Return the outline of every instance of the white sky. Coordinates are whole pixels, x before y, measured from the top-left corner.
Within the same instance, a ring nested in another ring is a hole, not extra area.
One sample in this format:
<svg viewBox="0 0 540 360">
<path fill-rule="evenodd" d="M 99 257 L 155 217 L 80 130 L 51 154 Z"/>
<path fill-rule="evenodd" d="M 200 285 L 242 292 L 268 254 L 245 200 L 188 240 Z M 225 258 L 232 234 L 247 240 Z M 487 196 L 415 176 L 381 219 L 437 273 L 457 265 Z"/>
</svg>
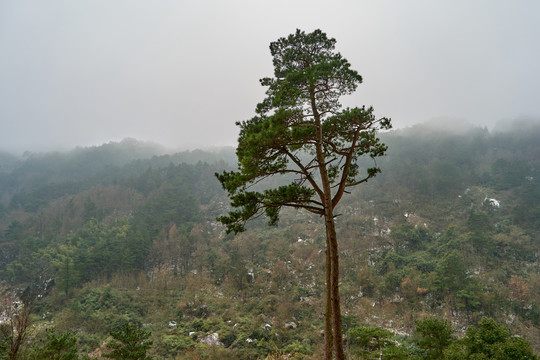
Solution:
<svg viewBox="0 0 540 360">
<path fill-rule="evenodd" d="M 257 82 L 260 78 L 273 75 L 269 43 L 300 28 L 308 32 L 318 28 L 337 40 L 337 48 L 365 79 L 356 94 L 344 101 L 347 106 L 373 105 L 377 115 L 391 117 L 396 128 L 436 118 L 461 119 L 483 126 L 524 116 L 540 117 L 540 0 L 336 0 L 332 1 L 310 0 L 155 0 L 0 0 L 0 148 L 18 152 L 60 149 L 100 144 L 128 137 L 157 142 L 179 149 L 235 144 L 238 132 L 234 122 L 252 117 L 257 103 L 263 99 L 265 89 Z"/>
</svg>

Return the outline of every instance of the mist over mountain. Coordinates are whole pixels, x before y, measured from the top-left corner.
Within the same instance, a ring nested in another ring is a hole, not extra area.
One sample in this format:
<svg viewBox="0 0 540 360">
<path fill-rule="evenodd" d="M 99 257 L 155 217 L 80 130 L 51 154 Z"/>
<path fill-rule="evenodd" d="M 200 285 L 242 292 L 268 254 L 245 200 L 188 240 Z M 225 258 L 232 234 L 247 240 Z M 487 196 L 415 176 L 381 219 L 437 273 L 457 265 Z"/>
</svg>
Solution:
<svg viewBox="0 0 540 360">
<path fill-rule="evenodd" d="M 497 132 L 501 133 L 508 132 L 520 133 L 524 134 L 529 133 L 532 135 L 537 133 L 540 127 L 540 118 L 534 117 L 519 117 L 509 121 L 501 121 L 496 123 L 493 128 L 493 132 L 497 133 Z"/>
</svg>

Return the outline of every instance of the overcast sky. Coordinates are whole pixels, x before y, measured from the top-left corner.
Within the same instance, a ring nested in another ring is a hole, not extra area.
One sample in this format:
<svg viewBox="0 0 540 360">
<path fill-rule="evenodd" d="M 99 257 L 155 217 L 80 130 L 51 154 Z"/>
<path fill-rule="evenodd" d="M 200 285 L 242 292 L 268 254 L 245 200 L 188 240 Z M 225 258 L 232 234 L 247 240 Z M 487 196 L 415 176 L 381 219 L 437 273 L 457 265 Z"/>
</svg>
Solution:
<svg viewBox="0 0 540 360">
<path fill-rule="evenodd" d="M 257 80 L 273 74 L 269 43 L 300 28 L 308 32 L 318 28 L 337 40 L 337 49 L 365 79 L 355 94 L 344 101 L 347 106 L 373 105 L 377 115 L 391 117 L 396 128 L 437 118 L 460 119 L 485 126 L 523 116 L 540 117 L 540 0 L 375 0 L 369 1 L 271 0 L 230 0 L 224 1 L 188 0 L 0 0 L 0 149 L 40 151 L 102 144 L 127 137 L 158 142 L 173 148 L 184 149 L 236 144 L 238 131 L 234 122 L 252 117 L 256 104 L 264 98 L 264 89 Z"/>
</svg>

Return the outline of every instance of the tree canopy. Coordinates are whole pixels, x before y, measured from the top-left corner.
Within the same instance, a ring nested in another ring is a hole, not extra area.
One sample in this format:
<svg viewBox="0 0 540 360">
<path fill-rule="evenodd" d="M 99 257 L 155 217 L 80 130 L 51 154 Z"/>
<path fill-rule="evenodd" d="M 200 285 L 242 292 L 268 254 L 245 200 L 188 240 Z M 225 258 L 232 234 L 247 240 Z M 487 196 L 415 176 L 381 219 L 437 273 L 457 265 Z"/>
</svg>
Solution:
<svg viewBox="0 0 540 360">
<path fill-rule="evenodd" d="M 374 158 L 384 154 L 387 148 L 376 136 L 377 130 L 391 128 L 390 120 L 386 118 L 376 119 L 371 107 L 341 109 L 340 96 L 351 94 L 363 80 L 340 53 L 334 51 L 335 41 L 318 29 L 309 34 L 297 29 L 296 33 L 270 44 L 275 69 L 273 78 L 261 78 L 261 84 L 268 87 L 266 99 L 257 105 L 255 116 L 249 120 L 236 123 L 240 128 L 237 151 L 239 170 L 218 174 L 219 179 L 231 197 L 233 206 L 239 209 L 219 219 L 228 226 L 228 231 L 243 231 L 245 221 L 264 212 L 272 225 L 278 221 L 279 210 L 284 206 L 302 208 L 318 214 L 324 214 L 324 188 L 315 176 L 324 168 L 333 191 L 332 206 L 336 206 L 347 188 L 366 181 L 377 174 L 381 169 L 375 165 L 361 172 L 357 161 L 360 156 L 366 154 Z M 291 174 L 296 178 L 290 184 L 262 191 L 251 191 L 251 186 L 265 178 L 278 174 Z"/>
</svg>

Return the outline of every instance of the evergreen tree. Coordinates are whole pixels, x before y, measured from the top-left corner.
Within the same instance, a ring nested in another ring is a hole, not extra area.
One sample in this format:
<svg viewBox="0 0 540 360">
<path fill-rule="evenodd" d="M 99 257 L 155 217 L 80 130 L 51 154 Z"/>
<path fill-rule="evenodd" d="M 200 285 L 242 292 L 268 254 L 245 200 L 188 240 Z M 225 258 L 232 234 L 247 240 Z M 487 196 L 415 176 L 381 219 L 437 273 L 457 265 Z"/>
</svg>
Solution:
<svg viewBox="0 0 540 360">
<path fill-rule="evenodd" d="M 327 238 L 326 299 L 327 303 L 325 325 L 325 358 L 332 358 L 332 346 L 337 359 L 344 359 L 342 337 L 339 286 L 339 262 L 334 209 L 348 188 L 367 181 L 381 171 L 376 165 L 361 172 L 358 160 L 363 154 L 375 158 L 384 154 L 387 148 L 376 136 L 377 130 L 391 128 L 390 120 L 386 118 L 377 119 L 373 114 L 373 109 L 364 107 L 342 109 L 340 101 L 341 96 L 353 93 L 362 81 L 362 77 L 350 67 L 350 63 L 335 50 L 335 39 L 329 38 L 320 30 L 308 34 L 298 29 L 295 33 L 270 44 L 274 67 L 274 78 L 262 78 L 261 84 L 268 87 L 267 96 L 256 108 L 256 116 L 249 120 L 236 123 L 241 128 L 237 150 L 239 171 L 224 172 L 216 175 L 229 194 L 235 210 L 220 219 L 231 232 L 244 231 L 244 223 L 249 219 L 264 214 L 269 218 L 270 224 L 276 224 L 282 207 L 301 208 L 324 217 Z M 287 185 L 255 192 L 251 186 L 275 175 L 291 175 L 295 179 Z"/>
<path fill-rule="evenodd" d="M 452 330 L 450 325 L 446 320 L 442 321 L 434 317 L 428 317 L 420 321 L 417 321 L 416 334 L 416 341 L 419 347 L 426 350 L 426 359 L 443 359 L 443 351 L 452 343 Z"/>
<path fill-rule="evenodd" d="M 110 353 L 103 355 L 107 358 L 121 360 L 149 360 L 152 358 L 145 353 L 151 348 L 153 342 L 149 339 L 151 335 L 150 331 L 146 330 L 139 326 L 130 323 L 126 323 L 123 329 L 118 331 L 110 331 L 110 335 L 114 339 L 108 343 L 107 347 L 112 350 Z"/>
<path fill-rule="evenodd" d="M 28 355 L 29 360 L 78 360 L 79 358 L 77 354 L 77 339 L 74 333 L 69 332 L 61 334 L 57 334 L 54 328 L 46 330 L 46 339 L 41 341 L 41 346 L 35 346 L 31 351 L 29 357 Z"/>
<path fill-rule="evenodd" d="M 467 359 L 482 359 L 505 360 L 537 360 L 538 356 L 535 356 L 530 344 L 520 337 L 513 337 L 505 326 L 499 324 L 494 320 L 490 318 L 484 318 L 479 323 L 477 327 L 471 326 L 467 329 L 465 337 L 451 346 L 445 352 L 445 358 L 450 360 Z"/>
</svg>

